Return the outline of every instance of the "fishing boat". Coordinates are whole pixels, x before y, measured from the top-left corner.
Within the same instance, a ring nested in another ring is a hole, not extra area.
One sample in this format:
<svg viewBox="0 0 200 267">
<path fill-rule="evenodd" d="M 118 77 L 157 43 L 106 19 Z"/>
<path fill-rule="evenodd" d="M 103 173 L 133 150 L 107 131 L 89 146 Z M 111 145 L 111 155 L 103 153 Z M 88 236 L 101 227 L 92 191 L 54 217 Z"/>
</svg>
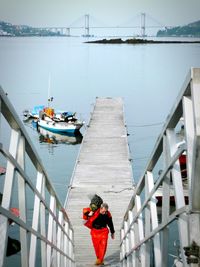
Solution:
<svg viewBox="0 0 200 267">
<path fill-rule="evenodd" d="M 57 120 L 54 115 L 54 110 L 51 108 L 46 108 L 45 110 L 40 112 L 39 116 L 38 125 L 39 126 L 45 129 L 55 133 L 73 133 L 78 131 L 84 124 L 84 122 L 80 121 L 74 116 L 70 120 L 69 118 L 66 120 L 65 121 Z"/>
</svg>

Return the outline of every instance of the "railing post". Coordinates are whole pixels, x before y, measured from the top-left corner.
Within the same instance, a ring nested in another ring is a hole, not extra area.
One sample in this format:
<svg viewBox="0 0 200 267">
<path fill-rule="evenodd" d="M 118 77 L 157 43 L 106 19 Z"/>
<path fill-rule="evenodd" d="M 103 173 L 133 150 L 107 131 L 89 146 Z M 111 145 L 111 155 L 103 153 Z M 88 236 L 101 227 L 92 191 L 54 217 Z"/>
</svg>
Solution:
<svg viewBox="0 0 200 267">
<path fill-rule="evenodd" d="M 121 238 L 122 242 L 121 247 L 121 258 L 123 259 L 122 263 L 122 267 L 126 267 L 126 263 L 125 254 L 126 253 L 125 242 L 124 235 L 125 237 L 125 231 L 123 227 L 121 230 Z"/>
<path fill-rule="evenodd" d="M 57 234 L 57 247 L 62 250 L 63 246 L 62 248 L 63 244 L 63 234 L 61 229 L 59 225 L 58 227 Z M 57 252 L 57 266 L 60 267 L 61 265 L 62 258 L 63 256 L 59 253 L 61 252 Z M 63 224 L 63 212 L 61 211 L 59 211 L 58 220 L 61 225 Z"/>
<path fill-rule="evenodd" d="M 138 233 L 137 234 L 138 240 L 137 240 L 138 242 L 143 240 L 144 239 L 144 235 L 143 218 L 142 213 L 139 214 L 137 221 L 137 229 Z M 146 266 L 145 249 L 146 244 L 145 243 L 141 245 L 138 257 L 140 255 L 140 259 L 138 258 L 137 257 L 137 261 L 136 265 L 137 267 L 140 260 L 141 264 L 141 267 L 145 267 Z M 137 214 L 141 207 L 141 200 L 139 195 L 136 195 L 135 201 L 135 205 L 136 213 Z"/>
<path fill-rule="evenodd" d="M 25 224 L 27 220 L 26 217 L 26 185 L 24 179 L 18 173 L 18 193 L 19 205 L 19 209 L 20 219 L 22 219 Z M 21 227 L 20 226 L 20 231 L 21 251 L 21 263 L 22 267 L 27 267 L 28 265 L 28 246 L 27 235 L 27 231 Z M 24 137 L 21 136 L 20 138 L 17 156 L 17 160 L 22 169 L 24 170 L 25 150 L 25 142 Z"/>
<path fill-rule="evenodd" d="M 134 228 L 134 224 L 133 224 L 130 229 L 130 248 L 132 249 L 135 245 L 135 239 Z M 133 221 L 133 211 L 131 210 L 129 210 L 128 217 L 129 221 L 129 225 L 131 225 Z M 131 257 L 131 261 L 132 265 L 130 266 L 135 267 L 135 263 L 136 259 L 135 251 L 133 251 Z"/>
<path fill-rule="evenodd" d="M 57 245 L 57 221 L 56 223 L 55 219 L 53 219 L 53 239 L 52 241 L 54 246 L 56 247 Z M 53 252 L 52 253 L 53 264 L 51 265 L 55 266 L 59 266 L 57 264 L 57 252 L 55 248 L 52 248 Z M 56 202 L 56 197 L 55 199 L 54 214 L 55 217 L 57 217 L 56 208 L 57 207 Z"/>
<path fill-rule="evenodd" d="M 48 229 L 48 233 L 47 235 L 48 241 L 53 243 L 54 235 L 54 219 L 52 215 L 52 214 L 49 213 Z M 52 250 L 51 246 L 48 243 L 47 245 L 47 267 L 50 267 L 55 260 L 54 256 L 55 256 L 53 251 Z M 52 213 L 55 213 L 55 205 L 56 205 L 55 201 L 56 201 L 54 196 L 51 195 L 50 198 L 50 211 L 51 209 Z"/>
<path fill-rule="evenodd" d="M 11 201 L 13 184 L 14 176 L 14 167 L 10 161 L 8 161 L 7 164 L 5 178 L 4 185 L 2 202 L 1 206 L 6 209 L 9 210 Z M 0 257 L 0 267 L 3 267 L 6 253 L 7 243 L 7 238 L 8 222 L 8 218 L 0 214 L 0 238 L 1 242 Z M 12 128 L 11 133 L 11 137 L 9 151 L 11 155 L 15 158 L 16 158 L 20 133 Z"/>
<path fill-rule="evenodd" d="M 145 208 L 145 236 L 148 236 L 150 234 L 151 228 L 151 222 L 150 207 L 149 202 Z M 145 263 L 146 265 L 144 266 L 149 267 L 150 265 L 150 241 L 147 241 L 145 245 L 145 257 L 146 263 Z M 149 194 L 148 180 L 148 176 L 146 173 L 145 178 L 145 199 L 147 199 Z"/>
<path fill-rule="evenodd" d="M 44 205 L 45 204 L 41 202 L 40 205 L 40 231 L 42 236 L 46 237 L 46 210 Z M 42 240 L 41 241 L 41 255 L 42 267 L 46 267 L 47 265 L 47 247 L 46 243 Z M 41 190 L 41 194 L 44 199 L 45 199 L 45 181 L 46 179 L 44 175 L 42 179 Z"/>
<path fill-rule="evenodd" d="M 124 221 L 124 230 L 126 235 L 125 240 L 125 253 L 128 253 L 130 248 L 129 241 L 129 233 L 127 233 L 128 229 L 128 221 Z M 126 260 L 126 266 L 129 267 L 130 267 L 130 255 Z"/>
<path fill-rule="evenodd" d="M 38 229 L 39 220 L 40 208 L 40 198 L 36 195 L 35 194 L 34 205 L 33 216 L 32 223 L 32 227 L 36 232 Z M 30 244 L 29 259 L 29 267 L 34 267 L 35 265 L 36 255 L 37 237 L 33 234 L 31 234 Z M 41 193 L 43 181 L 43 174 L 39 172 L 38 171 L 37 176 L 36 187 L 39 192 Z"/>
<path fill-rule="evenodd" d="M 156 267 L 160 267 L 162 265 L 161 260 L 160 240 L 160 236 L 158 232 L 153 238 L 154 248 L 155 265 Z M 158 226 L 158 218 L 157 213 L 156 200 L 155 195 L 153 195 L 150 201 L 150 213 L 152 226 L 152 230 L 156 229 Z M 146 177 L 147 175 L 147 181 L 146 185 L 148 189 L 147 189 L 149 192 L 150 193 L 154 186 L 154 183 L 153 176 L 152 172 L 147 172 Z"/>
<path fill-rule="evenodd" d="M 65 231 L 64 238 L 64 252 L 68 257 L 69 255 L 69 238 L 68 240 L 69 232 L 69 224 L 70 223 L 66 222 L 64 227 Z M 68 266 L 69 264 L 69 259 L 66 257 L 64 257 L 64 266 Z"/>
<path fill-rule="evenodd" d="M 175 196 L 176 208 L 179 209 L 185 206 L 185 201 L 184 197 L 182 179 L 180 169 L 180 165 L 179 160 L 177 160 L 174 165 L 172 171 L 172 177 L 174 189 Z M 184 253 L 184 247 L 188 246 L 188 216 L 184 213 L 179 216 L 178 221 L 179 236 L 180 240 L 181 254 L 184 266 L 187 266 L 186 259 L 186 257 Z M 176 151 L 177 150 L 176 135 L 175 130 L 173 129 L 167 129 L 167 135 L 169 144 L 170 152 L 170 156 L 172 157 Z"/>
<path fill-rule="evenodd" d="M 195 160 L 194 157 L 195 157 L 194 152 L 194 138 L 195 134 L 194 123 L 194 119 L 193 106 L 192 102 L 191 97 L 183 97 L 183 104 L 184 124 L 184 128 L 186 137 L 187 149 L 187 176 L 188 180 L 189 198 L 189 206 L 191 211 L 192 209 L 192 197 L 193 199 L 191 187 L 192 185 L 192 177 L 194 169 Z"/>
<path fill-rule="evenodd" d="M 73 234 L 72 229 L 69 228 L 69 239 L 70 237 L 69 246 L 69 257 L 71 258 L 70 261 L 69 267 L 73 267 L 73 262 L 72 261 L 74 257 L 73 252 L 73 247 L 71 239 L 72 241 L 73 239 Z"/>
<path fill-rule="evenodd" d="M 162 223 L 166 223 L 169 215 L 170 209 L 170 174 L 169 171 L 163 181 L 162 200 Z M 161 253 L 162 267 L 168 267 L 168 252 L 169 232 L 169 227 L 166 227 L 162 230 L 161 235 Z M 169 162 L 170 154 L 169 156 L 169 151 L 167 143 L 167 138 L 165 134 L 163 137 L 163 161 L 164 159 L 163 167 L 165 168 L 168 166 Z"/>
</svg>

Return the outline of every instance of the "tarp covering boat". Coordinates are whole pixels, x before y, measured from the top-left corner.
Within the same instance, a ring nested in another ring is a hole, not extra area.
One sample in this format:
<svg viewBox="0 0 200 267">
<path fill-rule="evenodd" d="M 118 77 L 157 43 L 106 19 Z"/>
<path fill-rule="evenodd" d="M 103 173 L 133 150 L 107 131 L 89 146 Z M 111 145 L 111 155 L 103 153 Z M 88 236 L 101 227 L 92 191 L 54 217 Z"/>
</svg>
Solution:
<svg viewBox="0 0 200 267">
<path fill-rule="evenodd" d="M 31 112 L 32 115 L 38 115 L 41 110 L 44 110 L 45 106 L 46 105 L 37 105 L 36 107 L 35 105 Z"/>
</svg>

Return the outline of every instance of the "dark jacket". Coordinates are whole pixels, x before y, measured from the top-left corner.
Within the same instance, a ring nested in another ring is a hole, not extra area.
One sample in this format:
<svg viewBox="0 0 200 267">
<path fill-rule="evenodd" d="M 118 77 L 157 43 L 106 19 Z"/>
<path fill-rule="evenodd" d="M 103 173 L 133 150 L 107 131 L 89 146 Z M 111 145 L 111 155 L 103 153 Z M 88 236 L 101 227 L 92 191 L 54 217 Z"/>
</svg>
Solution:
<svg viewBox="0 0 200 267">
<path fill-rule="evenodd" d="M 104 228 L 108 226 L 110 230 L 111 233 L 113 234 L 115 232 L 113 223 L 112 218 L 112 217 L 109 211 L 105 214 L 103 214 L 99 213 L 98 217 L 93 221 L 92 226 L 92 227 L 96 229 L 100 229 Z"/>
</svg>

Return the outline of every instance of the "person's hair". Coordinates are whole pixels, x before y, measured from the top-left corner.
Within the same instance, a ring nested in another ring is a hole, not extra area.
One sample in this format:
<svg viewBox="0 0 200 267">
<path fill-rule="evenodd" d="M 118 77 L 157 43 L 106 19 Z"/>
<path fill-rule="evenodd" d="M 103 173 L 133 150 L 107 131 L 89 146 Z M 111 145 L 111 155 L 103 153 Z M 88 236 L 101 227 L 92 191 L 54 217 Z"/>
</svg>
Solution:
<svg viewBox="0 0 200 267">
<path fill-rule="evenodd" d="M 101 206 L 101 208 L 106 208 L 104 209 L 108 210 L 108 204 L 106 203 L 102 203 Z"/>
</svg>

